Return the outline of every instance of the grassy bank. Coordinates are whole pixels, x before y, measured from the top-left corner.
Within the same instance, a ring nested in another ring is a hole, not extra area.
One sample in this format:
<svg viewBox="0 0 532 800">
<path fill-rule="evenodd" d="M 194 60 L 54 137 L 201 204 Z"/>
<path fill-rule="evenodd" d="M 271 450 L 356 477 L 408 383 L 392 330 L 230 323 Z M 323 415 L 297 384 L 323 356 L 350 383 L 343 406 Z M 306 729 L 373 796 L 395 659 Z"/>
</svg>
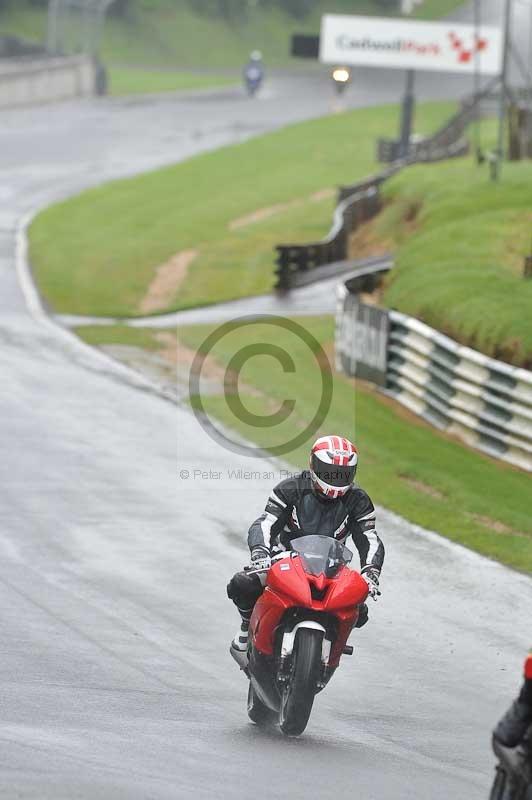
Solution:
<svg viewBox="0 0 532 800">
<path fill-rule="evenodd" d="M 321 0 L 311 13 L 302 19 L 297 19 L 275 7 L 267 8 L 250 5 L 248 13 L 229 22 L 197 13 L 192 4 L 186 0 L 151 0 L 149 5 L 138 0 L 124 19 L 109 14 L 104 30 L 101 53 L 108 64 L 175 67 L 240 68 L 252 49 L 261 48 L 269 66 L 283 66 L 296 63 L 289 55 L 291 35 L 295 32 L 318 33 L 322 13 L 383 14 L 384 9 L 372 0 L 360 0 L 354 3 L 350 0 Z M 0 32 L 15 34 L 37 41 L 44 41 L 46 25 L 46 12 L 22 0 L 13 0 L 0 14 Z M 414 14 L 420 18 L 433 19 L 448 13 L 461 3 L 457 0 L 427 0 Z"/>
<path fill-rule="evenodd" d="M 96 347 L 104 347 L 108 345 L 123 345 L 149 351 L 157 351 L 161 345 L 156 337 L 156 333 L 149 329 L 128 327 L 124 325 L 114 325 L 110 326 L 94 325 L 80 326 L 75 331 L 86 343 Z"/>
<path fill-rule="evenodd" d="M 435 20 L 449 15 L 461 5 L 463 4 L 462 0 L 456 1 L 458 0 L 426 0 L 421 6 L 416 9 L 413 15 L 416 18 L 423 20 Z"/>
<path fill-rule="evenodd" d="M 331 408 L 320 429 L 322 433 L 336 431 L 351 437 L 357 442 L 361 453 L 359 480 L 377 502 L 413 521 L 477 551 L 523 571 L 532 572 L 532 523 L 529 500 L 530 476 L 491 460 L 446 437 L 359 382 L 355 390 L 353 381 L 341 375 L 335 375 Z M 281 347 L 294 359 L 296 374 L 286 373 L 268 356 L 256 356 L 247 362 L 240 375 L 241 399 L 247 409 L 258 415 L 271 415 L 287 397 L 295 399 L 295 409 L 286 422 L 273 429 L 252 427 L 237 420 L 221 394 L 212 393 L 202 399 L 209 413 L 250 440 L 267 447 L 290 439 L 312 418 L 318 403 L 320 376 L 313 355 L 305 345 L 283 329 L 258 324 L 225 336 L 213 350 L 214 360 L 225 366 L 240 348 L 254 342 L 267 342 Z M 160 346 L 154 333 L 118 328 L 79 329 L 80 335 L 92 344 L 119 343 L 155 349 Z M 317 339 L 331 359 L 333 349 L 333 322 L 330 317 L 299 320 Z M 211 325 L 179 328 L 179 340 L 195 352 L 211 329 Z M 309 445 L 315 434 L 310 434 L 307 442 L 283 457 L 298 468 L 306 465 Z M 152 341 L 146 346 L 146 336 Z"/>
<path fill-rule="evenodd" d="M 436 165 L 413 167 L 397 177 L 386 186 L 385 195 L 389 204 L 372 227 L 376 239 L 386 242 L 397 254 L 397 268 L 391 276 L 384 298 L 385 304 L 417 317 L 454 338 L 492 356 L 523 366 L 532 367 L 532 282 L 523 278 L 524 256 L 530 252 L 532 231 L 532 162 L 505 164 L 501 183 L 494 185 L 487 180 L 486 170 L 480 169 L 468 158 Z"/>
<path fill-rule="evenodd" d="M 128 63 L 174 65 L 185 67 L 202 66 L 210 68 L 240 68 L 249 55 L 250 50 L 259 48 L 264 54 L 266 64 L 272 67 L 302 65 L 301 61 L 290 58 L 291 37 L 295 33 L 319 34 L 321 18 L 324 13 L 386 15 L 387 11 L 372 0 L 321 0 L 309 15 L 299 20 L 275 7 L 266 9 L 257 4 L 250 7 L 245 18 L 237 18 L 228 22 L 196 13 L 188 2 L 175 2 L 170 9 L 165 3 L 153 3 L 149 13 L 140 9 L 127 21 L 109 20 L 104 34 L 103 55 L 111 63 Z M 422 19 L 435 19 L 449 13 L 460 4 L 459 0 L 425 0 L 424 4 L 413 15 Z"/>
<path fill-rule="evenodd" d="M 169 291 L 162 311 L 242 297 L 269 291 L 273 283 L 274 245 L 283 240 L 299 241 L 323 235 L 329 228 L 335 197 L 327 190 L 342 182 L 358 180 L 378 168 L 374 160 L 375 138 L 397 126 L 397 108 L 389 106 L 350 112 L 299 124 L 236 146 L 226 148 L 144 176 L 112 183 L 50 208 L 38 216 L 30 228 L 30 254 L 38 284 L 47 302 L 56 311 L 82 314 L 127 316 L 139 314 L 141 304 L 158 268 L 178 253 L 192 249 L 199 251 L 177 290 Z M 453 103 L 420 105 L 417 118 L 417 131 L 428 133 L 434 130 L 453 112 Z"/>
<path fill-rule="evenodd" d="M 53 207 L 38 216 L 30 231 L 30 252 L 38 283 L 47 302 L 57 311 L 92 315 L 135 316 L 146 312 L 145 299 L 161 267 L 169 271 L 158 306 L 148 306 L 150 314 L 269 292 L 274 282 L 274 244 L 284 241 L 302 242 L 322 237 L 328 230 L 335 201 L 334 185 L 366 176 L 379 167 L 374 161 L 374 140 L 396 122 L 396 109 L 387 107 L 355 111 L 302 124 L 141 177 L 105 186 Z M 389 249 L 396 253 L 397 268 L 391 275 L 384 299 L 385 303 L 421 319 L 454 338 L 489 355 L 526 367 L 532 366 L 532 283 L 522 278 L 524 257 L 529 251 L 532 226 L 532 164 L 505 164 L 501 183 L 490 183 L 487 171 L 466 158 L 439 164 L 410 167 L 384 186 L 384 212 L 352 241 L 351 253 L 354 258 Z M 418 109 L 418 130 L 431 131 L 452 111 L 450 104 L 430 104 Z M 171 279 L 173 259 L 187 253 L 193 254 L 177 281 Z M 482 131 L 487 144 L 493 135 L 489 121 Z M 216 189 L 231 186 L 231 192 Z"/>
</svg>

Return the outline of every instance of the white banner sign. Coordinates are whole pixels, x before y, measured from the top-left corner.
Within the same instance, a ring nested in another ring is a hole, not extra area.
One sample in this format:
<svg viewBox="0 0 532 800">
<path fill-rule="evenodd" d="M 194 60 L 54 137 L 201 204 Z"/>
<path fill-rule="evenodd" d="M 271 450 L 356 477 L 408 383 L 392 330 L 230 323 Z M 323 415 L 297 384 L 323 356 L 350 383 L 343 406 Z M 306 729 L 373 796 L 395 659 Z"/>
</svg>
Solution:
<svg viewBox="0 0 532 800">
<path fill-rule="evenodd" d="M 496 27 L 482 27 L 476 35 L 474 26 L 444 22 L 435 23 L 408 21 L 389 18 L 336 15 L 325 15 L 322 19 L 320 42 L 320 60 L 325 63 L 340 65 L 361 65 L 385 68 L 427 70 L 447 72 L 473 73 L 476 62 L 484 75 L 500 74 L 502 61 L 502 31 Z"/>
</svg>

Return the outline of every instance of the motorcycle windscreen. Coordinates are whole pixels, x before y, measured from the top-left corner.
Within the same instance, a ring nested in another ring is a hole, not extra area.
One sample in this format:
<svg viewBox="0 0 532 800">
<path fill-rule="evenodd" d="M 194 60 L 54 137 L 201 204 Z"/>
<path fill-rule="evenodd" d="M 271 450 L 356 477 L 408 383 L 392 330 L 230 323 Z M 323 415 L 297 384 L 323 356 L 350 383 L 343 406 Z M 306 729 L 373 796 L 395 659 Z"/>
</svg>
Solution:
<svg viewBox="0 0 532 800">
<path fill-rule="evenodd" d="M 328 536 L 312 535 L 298 537 L 291 541 L 291 549 L 298 553 L 306 573 L 317 576 L 323 574 L 327 577 L 333 577 L 341 567 L 349 564 L 353 556 L 352 552 L 338 541 Z"/>
</svg>

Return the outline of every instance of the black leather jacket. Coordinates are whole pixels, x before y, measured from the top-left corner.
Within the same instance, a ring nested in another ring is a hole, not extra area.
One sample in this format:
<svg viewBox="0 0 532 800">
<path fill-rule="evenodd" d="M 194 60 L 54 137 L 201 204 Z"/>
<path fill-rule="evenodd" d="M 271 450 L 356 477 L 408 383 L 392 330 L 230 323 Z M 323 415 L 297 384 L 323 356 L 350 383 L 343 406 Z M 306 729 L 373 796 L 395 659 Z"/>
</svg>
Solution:
<svg viewBox="0 0 532 800">
<path fill-rule="evenodd" d="M 282 481 L 272 491 L 263 514 L 251 525 L 248 535 L 248 544 L 251 550 L 260 546 L 271 552 L 272 548 L 289 549 L 291 540 L 305 534 L 317 534 L 331 536 L 344 544 L 350 534 L 359 553 L 362 572 L 373 569 L 380 573 L 385 553 L 383 544 L 375 530 L 375 508 L 368 495 L 359 486 L 353 486 L 346 495 L 336 500 L 323 500 L 313 492 L 309 471 L 304 471 L 298 475 Z"/>
</svg>

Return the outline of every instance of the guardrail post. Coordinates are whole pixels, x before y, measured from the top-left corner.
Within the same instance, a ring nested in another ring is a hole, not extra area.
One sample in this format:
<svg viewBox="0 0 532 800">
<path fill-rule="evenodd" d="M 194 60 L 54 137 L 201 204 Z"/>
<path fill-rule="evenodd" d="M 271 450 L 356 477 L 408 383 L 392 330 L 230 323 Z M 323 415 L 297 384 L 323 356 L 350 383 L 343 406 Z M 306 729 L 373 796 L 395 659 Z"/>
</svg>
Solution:
<svg viewBox="0 0 532 800">
<path fill-rule="evenodd" d="M 277 265 L 275 271 L 277 277 L 274 288 L 278 290 L 288 290 L 290 287 L 290 273 L 287 248 L 278 245 L 277 249 L 278 255 L 276 261 Z"/>
<path fill-rule="evenodd" d="M 400 134 L 400 154 L 403 158 L 408 155 L 412 133 L 412 127 L 415 103 L 414 91 L 415 71 L 410 69 L 406 74 L 405 94 L 403 100 L 401 125 Z"/>
</svg>

